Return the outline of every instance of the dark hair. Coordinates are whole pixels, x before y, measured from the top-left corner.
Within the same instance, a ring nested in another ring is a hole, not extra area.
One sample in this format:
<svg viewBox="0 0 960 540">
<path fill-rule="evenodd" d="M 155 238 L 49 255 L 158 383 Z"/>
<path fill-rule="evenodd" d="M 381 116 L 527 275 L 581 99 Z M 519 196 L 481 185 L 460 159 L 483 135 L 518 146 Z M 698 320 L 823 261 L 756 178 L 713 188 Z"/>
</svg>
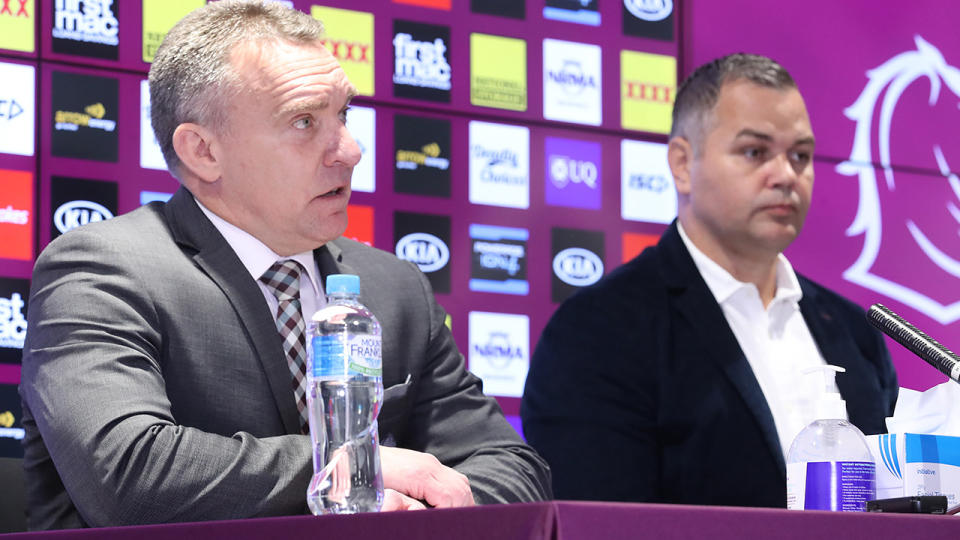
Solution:
<svg viewBox="0 0 960 540">
<path fill-rule="evenodd" d="M 696 150 L 698 146 L 709 113 L 717 103 L 722 86 L 727 83 L 739 80 L 747 80 L 758 85 L 776 89 L 797 89 L 796 83 L 787 71 L 777 62 L 767 57 L 752 54 L 736 53 L 716 59 L 695 69 L 692 74 L 681 83 L 677 91 L 672 116 L 672 125 L 670 137 L 680 136 L 689 140 Z"/>
</svg>

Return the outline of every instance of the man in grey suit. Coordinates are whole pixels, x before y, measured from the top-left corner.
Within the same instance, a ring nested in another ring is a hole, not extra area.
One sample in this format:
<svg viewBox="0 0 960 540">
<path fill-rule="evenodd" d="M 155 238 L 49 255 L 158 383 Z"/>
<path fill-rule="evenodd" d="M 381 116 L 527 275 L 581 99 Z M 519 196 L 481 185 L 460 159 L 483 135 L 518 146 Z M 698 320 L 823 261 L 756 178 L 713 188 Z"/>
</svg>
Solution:
<svg viewBox="0 0 960 540">
<path fill-rule="evenodd" d="M 539 500 L 550 496 L 549 472 L 544 462 L 512 431 L 495 402 L 481 393 L 479 380 L 468 373 L 425 277 L 413 266 L 389 254 L 343 238 L 352 169 L 361 153 L 344 125 L 349 102 L 356 91 L 332 55 L 317 41 L 323 27 L 309 16 L 274 3 L 224 0 L 193 11 L 168 34 L 150 71 L 153 126 L 170 169 L 183 185 L 167 204 L 155 203 L 109 221 L 80 228 L 51 242 L 38 259 L 33 278 L 22 378 L 29 527 L 39 529 L 236 518 L 306 513 L 305 491 L 312 473 L 310 440 L 304 433 L 276 318 L 277 301 L 260 277 L 276 261 L 295 260 L 301 269 L 300 298 L 305 316 L 322 303 L 322 277 L 336 272 L 360 275 L 362 300 L 382 322 L 384 401 L 379 421 L 387 509 Z"/>
</svg>

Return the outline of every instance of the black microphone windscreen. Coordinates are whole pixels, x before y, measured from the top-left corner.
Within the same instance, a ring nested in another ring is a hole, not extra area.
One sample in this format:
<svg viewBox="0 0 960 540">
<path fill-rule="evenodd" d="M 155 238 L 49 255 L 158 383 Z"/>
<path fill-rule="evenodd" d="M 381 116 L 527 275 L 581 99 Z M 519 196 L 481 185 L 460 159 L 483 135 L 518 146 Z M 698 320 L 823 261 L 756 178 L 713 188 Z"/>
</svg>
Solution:
<svg viewBox="0 0 960 540">
<path fill-rule="evenodd" d="M 946 347 L 924 333 L 881 304 L 875 304 L 867 311 L 867 318 L 871 324 L 952 379 L 960 384 L 960 358 Z"/>
</svg>

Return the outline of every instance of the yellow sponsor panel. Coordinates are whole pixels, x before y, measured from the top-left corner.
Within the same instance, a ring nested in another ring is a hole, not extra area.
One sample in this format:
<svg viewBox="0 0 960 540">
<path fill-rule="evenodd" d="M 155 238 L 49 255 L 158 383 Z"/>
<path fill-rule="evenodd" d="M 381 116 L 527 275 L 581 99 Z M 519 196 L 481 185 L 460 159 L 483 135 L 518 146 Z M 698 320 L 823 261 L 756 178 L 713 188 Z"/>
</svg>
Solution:
<svg viewBox="0 0 960 540">
<path fill-rule="evenodd" d="M 31 53 L 35 51 L 35 30 L 36 2 L 32 0 L 22 1 L 18 0 L 0 1 L 0 49 L 4 49 Z"/>
<path fill-rule="evenodd" d="M 205 4 L 205 0 L 143 0 L 142 55 L 144 62 L 151 63 L 160 44 L 167 33 L 179 20 L 189 13 Z"/>
<path fill-rule="evenodd" d="M 621 53 L 621 124 L 622 128 L 657 133 L 668 134 L 671 128 L 671 117 L 676 88 L 676 61 L 675 57 L 624 50 Z"/>
<path fill-rule="evenodd" d="M 527 108 L 527 79 L 526 44 L 525 40 L 484 34 L 473 33 L 470 37 L 471 104 L 479 106 L 491 107 L 524 112 Z"/>
<path fill-rule="evenodd" d="M 348 78 L 356 87 L 361 95 L 374 96 L 374 17 L 371 13 L 319 6 L 311 6 L 311 15 L 323 23 L 326 31 L 322 39 L 324 45 L 338 60 Z"/>
</svg>

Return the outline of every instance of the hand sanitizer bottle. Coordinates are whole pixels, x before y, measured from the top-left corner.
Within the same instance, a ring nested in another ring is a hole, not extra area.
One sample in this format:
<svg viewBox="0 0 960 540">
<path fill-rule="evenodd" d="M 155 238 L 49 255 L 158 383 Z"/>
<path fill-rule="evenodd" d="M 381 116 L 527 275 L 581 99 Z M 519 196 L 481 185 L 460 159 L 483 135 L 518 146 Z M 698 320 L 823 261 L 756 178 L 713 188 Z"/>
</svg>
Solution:
<svg viewBox="0 0 960 540">
<path fill-rule="evenodd" d="M 787 509 L 804 510 L 866 511 L 866 501 L 876 499 L 876 465 L 864 436 L 861 431 L 847 420 L 845 402 L 837 392 L 824 391 L 816 405 L 816 420 L 803 429 L 794 440 L 787 455 Z M 843 368 L 828 365 L 815 368 L 843 372 Z"/>
</svg>

